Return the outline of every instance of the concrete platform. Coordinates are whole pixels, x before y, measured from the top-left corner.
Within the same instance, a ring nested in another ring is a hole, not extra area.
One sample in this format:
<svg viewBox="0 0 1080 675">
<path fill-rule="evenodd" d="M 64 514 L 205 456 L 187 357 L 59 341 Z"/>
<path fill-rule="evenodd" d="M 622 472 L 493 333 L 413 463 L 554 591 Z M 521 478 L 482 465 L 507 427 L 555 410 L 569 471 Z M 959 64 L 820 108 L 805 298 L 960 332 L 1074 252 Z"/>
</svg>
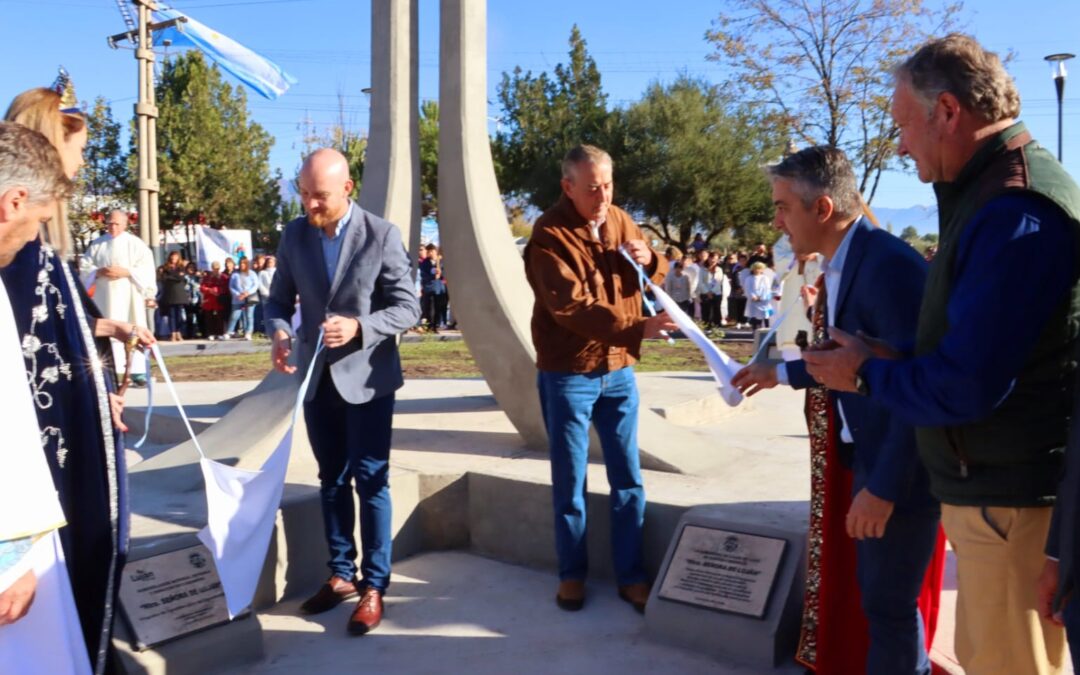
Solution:
<svg viewBox="0 0 1080 675">
<path fill-rule="evenodd" d="M 295 605 L 321 582 L 325 571 L 314 462 L 305 443 L 296 443 L 279 520 L 256 600 L 257 620 L 239 630 L 248 639 L 261 639 L 267 658 L 257 664 L 226 671 L 187 670 L 168 657 L 140 672 L 298 672 L 293 666 L 324 653 L 349 655 L 346 660 L 382 665 L 394 672 L 434 672 L 441 649 L 471 671 L 504 673 L 502 654 L 521 672 L 607 672 L 604 654 L 626 672 L 645 672 L 634 664 L 666 664 L 671 649 L 648 643 L 639 618 L 614 597 L 608 560 L 606 481 L 601 464 L 589 466 L 590 557 L 593 567 L 590 608 L 578 615 L 566 615 L 550 601 L 554 586 L 549 469 L 546 457 L 528 450 L 481 380 L 412 380 L 398 393 L 391 483 L 395 508 L 395 581 L 389 596 L 391 617 L 379 633 L 357 640 L 344 636 L 345 608 L 314 620 L 293 618 Z M 718 504 L 738 516 L 790 525 L 805 523 L 809 481 L 801 395 L 781 388 L 763 393 L 735 413 L 717 399 L 710 377 L 692 373 L 640 374 L 641 401 L 704 440 L 713 451 L 701 476 L 644 471 L 649 507 L 645 524 L 647 566 L 655 572 L 680 514 L 693 505 Z M 135 556 L 143 555 L 188 541 L 205 521 L 205 504 L 197 468 L 168 455 L 178 436 L 140 452 L 149 460 L 133 467 Z M 189 412 L 207 426 L 236 405 L 258 382 L 180 383 L 180 394 Z M 952 650 L 956 585 L 954 567 L 949 565 L 933 658 L 951 672 L 959 673 Z M 709 661 L 705 656 L 676 652 L 665 672 L 753 672 Z M 160 424 L 176 413 L 160 386 L 156 392 Z M 139 415 L 146 390 L 129 391 L 129 417 Z M 246 439 L 232 437 L 216 453 L 227 456 Z M 246 466 L 262 462 L 260 457 L 238 457 Z M 178 651 L 193 649 L 186 639 L 175 643 Z M 700 406 L 689 416 L 668 413 Z M 551 665 L 564 651 L 574 658 Z M 267 430 L 253 427 L 251 434 L 266 435 Z M 604 647 L 609 638 L 619 649 Z"/>
<path fill-rule="evenodd" d="M 244 673 L 277 674 L 336 672 L 344 665 L 363 672 L 423 674 L 469 673 L 484 675 L 561 673 L 566 675 L 608 673 L 652 675 L 656 673 L 749 674 L 759 671 L 715 661 L 703 656 L 654 643 L 645 632 L 644 618 L 617 597 L 613 583 L 604 581 L 589 583 L 586 608 L 574 614 L 558 609 L 553 600 L 554 582 L 550 574 L 459 552 L 421 554 L 396 564 L 386 603 L 386 617 L 379 629 L 366 637 L 350 637 L 344 629 L 354 603 L 347 603 L 325 614 L 312 617 L 297 616 L 298 600 L 286 601 L 257 616 L 265 638 L 266 658 L 249 666 L 219 671 L 233 675 Z M 773 673 L 800 673 L 793 665 Z"/>
</svg>

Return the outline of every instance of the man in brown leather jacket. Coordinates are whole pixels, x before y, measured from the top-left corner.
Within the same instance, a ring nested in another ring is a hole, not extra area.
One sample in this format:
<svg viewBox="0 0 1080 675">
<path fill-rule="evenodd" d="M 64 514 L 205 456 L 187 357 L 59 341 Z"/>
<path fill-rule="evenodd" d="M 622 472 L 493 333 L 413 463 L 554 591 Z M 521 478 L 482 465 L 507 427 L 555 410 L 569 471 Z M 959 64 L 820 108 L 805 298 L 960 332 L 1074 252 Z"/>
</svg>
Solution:
<svg viewBox="0 0 1080 675">
<path fill-rule="evenodd" d="M 640 355 L 641 339 L 654 338 L 675 326 L 665 314 L 644 319 L 638 270 L 623 256 L 623 250 L 658 283 L 667 271 L 667 262 L 648 247 L 640 230 L 627 213 L 613 206 L 612 158 L 599 148 L 583 145 L 570 150 L 562 164 L 562 198 L 537 221 L 524 256 L 527 276 L 535 295 L 532 330 L 537 359 L 539 393 L 550 446 L 556 542 L 560 582 L 555 602 L 563 609 L 573 611 L 583 607 L 587 559 L 586 530 L 586 480 L 590 422 L 595 425 L 602 446 L 610 489 L 613 564 L 621 598 L 643 612 L 650 588 L 642 562 L 642 528 L 645 504 L 637 445 L 638 395 L 632 367 Z"/>
</svg>

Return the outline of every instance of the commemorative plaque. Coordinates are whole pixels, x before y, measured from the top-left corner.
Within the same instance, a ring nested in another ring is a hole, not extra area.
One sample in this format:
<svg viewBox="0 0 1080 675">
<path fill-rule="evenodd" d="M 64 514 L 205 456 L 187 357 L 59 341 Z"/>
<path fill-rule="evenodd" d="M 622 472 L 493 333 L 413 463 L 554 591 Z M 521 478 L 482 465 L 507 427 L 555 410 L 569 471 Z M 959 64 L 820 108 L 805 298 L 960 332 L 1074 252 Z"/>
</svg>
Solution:
<svg viewBox="0 0 1080 675">
<path fill-rule="evenodd" d="M 682 531 L 659 590 L 660 598 L 716 610 L 761 618 L 765 615 L 770 595 L 787 543 L 784 539 L 691 525 L 685 525 Z"/>
<path fill-rule="evenodd" d="M 123 613 L 131 628 L 138 648 L 143 649 L 191 633 L 228 622 L 229 618 L 224 593 L 210 553 L 204 545 L 198 545 L 129 562 L 124 567 L 120 590 L 120 602 Z"/>
</svg>

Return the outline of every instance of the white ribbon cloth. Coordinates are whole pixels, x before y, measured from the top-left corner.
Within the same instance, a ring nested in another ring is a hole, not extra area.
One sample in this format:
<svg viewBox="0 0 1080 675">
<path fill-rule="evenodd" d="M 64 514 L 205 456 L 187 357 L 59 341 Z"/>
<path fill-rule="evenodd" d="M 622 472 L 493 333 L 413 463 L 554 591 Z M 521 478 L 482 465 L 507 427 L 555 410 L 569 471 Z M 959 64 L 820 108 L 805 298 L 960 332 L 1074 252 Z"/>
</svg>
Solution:
<svg viewBox="0 0 1080 675">
<path fill-rule="evenodd" d="M 716 382 L 720 396 L 729 406 L 737 406 L 743 401 L 743 395 L 731 384 L 731 380 L 742 367 L 714 344 L 701 330 L 691 317 L 687 315 L 669 295 L 660 287 L 652 282 L 638 263 L 629 255 L 625 249 L 621 249 L 622 254 L 638 272 L 640 282 L 648 287 L 656 301 L 678 326 L 680 331 L 700 349 Z"/>
<path fill-rule="evenodd" d="M 264 563 L 283 490 L 290 455 L 295 424 L 309 385 L 318 354 L 322 347 L 321 331 L 318 340 L 319 348 L 311 362 L 297 394 L 290 425 L 279 444 L 258 471 L 235 468 L 208 458 L 202 449 L 181 403 L 157 345 L 152 345 L 152 350 L 164 380 L 200 457 L 200 464 L 206 487 L 208 523 L 197 535 L 211 552 L 221 581 L 230 618 L 234 618 L 251 604 Z"/>
</svg>

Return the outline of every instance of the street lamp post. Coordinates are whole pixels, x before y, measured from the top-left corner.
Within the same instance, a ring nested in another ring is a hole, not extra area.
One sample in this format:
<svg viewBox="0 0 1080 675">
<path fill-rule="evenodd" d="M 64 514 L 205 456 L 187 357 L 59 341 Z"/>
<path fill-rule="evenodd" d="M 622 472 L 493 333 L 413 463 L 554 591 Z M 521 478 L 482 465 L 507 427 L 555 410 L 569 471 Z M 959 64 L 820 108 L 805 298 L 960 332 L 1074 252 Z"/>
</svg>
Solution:
<svg viewBox="0 0 1080 675">
<path fill-rule="evenodd" d="M 1057 53 L 1045 57 L 1045 60 L 1050 64 L 1057 94 L 1058 110 L 1058 158 L 1060 163 L 1062 161 L 1063 151 L 1063 100 L 1066 75 L 1065 61 L 1072 59 L 1076 55 L 1069 53 Z"/>
</svg>

